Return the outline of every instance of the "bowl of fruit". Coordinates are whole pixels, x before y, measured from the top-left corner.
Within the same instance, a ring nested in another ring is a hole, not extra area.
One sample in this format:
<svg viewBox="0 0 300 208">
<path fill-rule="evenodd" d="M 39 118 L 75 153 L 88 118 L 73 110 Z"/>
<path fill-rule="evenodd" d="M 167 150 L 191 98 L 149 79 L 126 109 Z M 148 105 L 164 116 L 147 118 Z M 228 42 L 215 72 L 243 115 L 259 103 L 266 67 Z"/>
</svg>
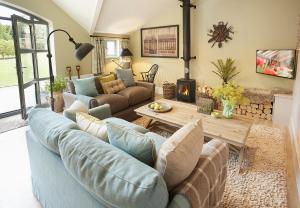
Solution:
<svg viewBox="0 0 300 208">
<path fill-rule="evenodd" d="M 155 112 L 160 113 L 162 113 L 170 111 L 172 108 L 172 106 L 168 104 L 164 103 L 156 102 L 152 102 L 154 103 L 150 103 L 148 106 L 148 108 Z"/>
</svg>

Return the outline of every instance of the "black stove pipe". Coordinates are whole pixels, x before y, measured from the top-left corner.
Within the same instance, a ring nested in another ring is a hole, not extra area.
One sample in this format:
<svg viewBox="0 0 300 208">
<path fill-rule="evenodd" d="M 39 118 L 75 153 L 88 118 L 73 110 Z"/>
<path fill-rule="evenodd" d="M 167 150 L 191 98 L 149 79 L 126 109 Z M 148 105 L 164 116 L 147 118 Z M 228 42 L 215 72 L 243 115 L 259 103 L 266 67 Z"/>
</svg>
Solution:
<svg viewBox="0 0 300 208">
<path fill-rule="evenodd" d="M 184 69 L 184 76 L 186 80 L 190 79 L 190 60 L 195 58 L 197 57 L 191 57 L 191 40 L 190 17 L 190 9 L 191 7 L 196 8 L 196 6 L 191 4 L 190 1 L 191 0 L 179 0 L 183 2 L 183 5 L 180 6 L 183 8 L 183 51 Z"/>
</svg>

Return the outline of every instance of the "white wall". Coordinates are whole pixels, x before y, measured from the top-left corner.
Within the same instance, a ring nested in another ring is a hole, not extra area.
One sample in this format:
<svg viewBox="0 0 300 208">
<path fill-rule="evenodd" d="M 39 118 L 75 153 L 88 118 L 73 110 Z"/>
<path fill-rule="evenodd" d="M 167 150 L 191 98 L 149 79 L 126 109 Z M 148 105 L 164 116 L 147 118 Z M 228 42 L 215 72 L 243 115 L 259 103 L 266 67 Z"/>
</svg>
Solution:
<svg viewBox="0 0 300 208">
<path fill-rule="evenodd" d="M 294 81 L 285 79 L 258 74 L 255 71 L 256 49 L 278 49 L 295 48 L 297 41 L 298 16 L 300 13 L 300 0 L 238 0 L 196 0 L 197 10 L 192 9 L 192 56 L 197 56 L 197 59 L 191 61 L 191 76 L 196 79 L 198 84 L 203 83 L 213 86 L 220 85 L 221 81 L 211 72 L 214 68 L 210 62 L 220 58 L 232 57 L 236 60 L 237 69 L 241 72 L 236 81 L 241 85 L 247 87 L 254 87 L 270 89 L 275 87 L 279 87 L 292 90 Z M 133 67 L 136 72 L 148 70 L 151 64 L 157 63 L 160 67 L 157 77 L 156 84 L 161 86 L 164 81 L 170 81 L 174 82 L 179 78 L 183 78 L 183 61 L 180 59 L 156 58 L 141 58 L 140 29 L 130 34 L 131 48 L 134 55 L 134 63 Z M 182 10 L 179 6 L 180 2 L 174 1 L 173 5 L 165 9 L 165 11 L 142 27 L 160 26 L 176 24 L 180 24 L 180 56 L 182 56 Z M 211 48 L 211 44 L 208 44 L 208 38 L 207 33 L 213 24 L 217 24 L 220 21 L 224 21 L 232 25 L 235 33 L 232 41 L 225 43 L 223 48 L 219 49 L 218 47 Z"/>
<path fill-rule="evenodd" d="M 300 77 L 300 73 L 298 73 L 297 77 L 295 83 L 293 96 L 293 100 L 292 113 L 290 124 L 290 134 L 292 138 L 293 153 L 294 153 L 296 174 L 298 190 L 298 194 L 300 194 Z M 300 54 L 299 52 L 298 59 L 298 72 L 300 71 Z M 300 199 L 300 195 L 299 196 L 298 198 Z"/>
</svg>

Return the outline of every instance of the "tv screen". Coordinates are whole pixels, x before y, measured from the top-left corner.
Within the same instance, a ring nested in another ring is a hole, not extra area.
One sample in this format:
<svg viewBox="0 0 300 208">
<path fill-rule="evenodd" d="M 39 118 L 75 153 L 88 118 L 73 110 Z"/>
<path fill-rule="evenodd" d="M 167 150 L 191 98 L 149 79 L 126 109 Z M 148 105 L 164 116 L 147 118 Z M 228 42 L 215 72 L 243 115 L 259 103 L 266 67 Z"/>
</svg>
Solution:
<svg viewBox="0 0 300 208">
<path fill-rule="evenodd" d="M 257 50 L 256 57 L 256 72 L 268 75 L 286 78 L 293 79 L 294 80 L 296 67 L 295 64 L 296 51 L 294 50 Z"/>
</svg>

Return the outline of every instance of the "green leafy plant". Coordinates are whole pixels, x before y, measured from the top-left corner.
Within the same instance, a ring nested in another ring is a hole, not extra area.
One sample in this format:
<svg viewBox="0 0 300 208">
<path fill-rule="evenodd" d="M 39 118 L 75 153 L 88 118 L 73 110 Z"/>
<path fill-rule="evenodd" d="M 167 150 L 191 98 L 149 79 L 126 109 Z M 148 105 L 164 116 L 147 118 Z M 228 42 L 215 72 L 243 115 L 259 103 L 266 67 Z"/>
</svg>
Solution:
<svg viewBox="0 0 300 208">
<path fill-rule="evenodd" d="M 53 83 L 52 90 L 53 88 L 53 92 L 62 92 L 65 88 L 66 90 L 67 84 L 67 83 L 65 79 L 63 78 L 56 78 Z M 50 84 L 48 81 L 45 86 L 47 91 L 50 92 Z"/>
<path fill-rule="evenodd" d="M 215 66 L 217 70 L 212 72 L 214 73 L 218 76 L 223 80 L 223 84 L 227 84 L 230 80 L 240 73 L 241 72 L 236 72 L 236 68 L 234 65 L 235 60 L 231 58 L 227 58 L 225 62 L 221 59 L 218 59 L 217 62 L 212 62 L 214 61 L 210 62 Z"/>
<path fill-rule="evenodd" d="M 243 88 L 233 83 L 229 82 L 230 83 L 225 84 L 221 87 L 215 88 L 214 87 L 212 91 L 212 95 L 214 98 L 218 98 L 229 102 L 231 106 L 235 106 L 236 104 L 240 104 L 244 105 L 248 103 L 249 103 L 249 99 L 243 96 L 244 89 Z"/>
</svg>

